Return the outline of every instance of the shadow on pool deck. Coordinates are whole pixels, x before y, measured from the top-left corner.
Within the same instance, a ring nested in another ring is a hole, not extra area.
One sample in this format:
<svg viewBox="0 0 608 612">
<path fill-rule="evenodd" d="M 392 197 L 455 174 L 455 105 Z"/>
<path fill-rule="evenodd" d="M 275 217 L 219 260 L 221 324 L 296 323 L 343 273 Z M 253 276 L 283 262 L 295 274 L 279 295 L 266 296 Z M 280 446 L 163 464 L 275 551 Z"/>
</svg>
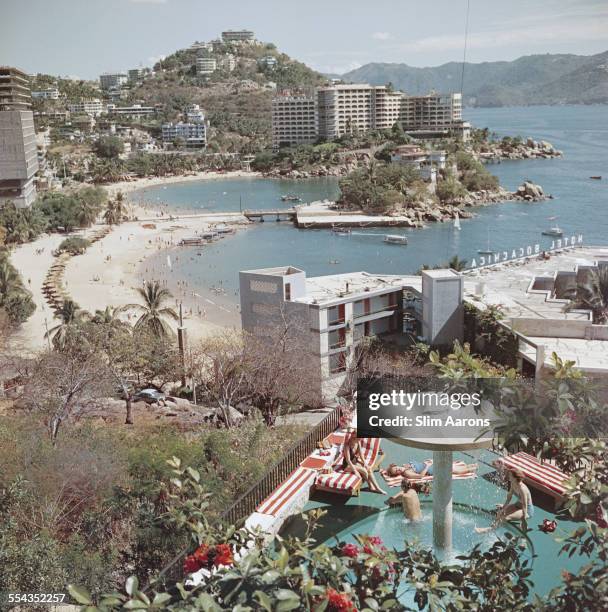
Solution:
<svg viewBox="0 0 608 612">
<path fill-rule="evenodd" d="M 529 522 L 529 530 L 527 534 L 536 556 L 533 562 L 532 580 L 535 585 L 533 591 L 541 596 L 561 582 L 561 573 L 564 569 L 574 574 L 587 562 L 587 558 L 559 555 L 561 544 L 555 540 L 569 533 L 581 524 L 570 521 L 559 521 L 557 531 L 551 535 L 540 531 L 538 527 L 545 518 L 554 519 L 553 500 L 547 496 L 531 489 L 535 511 Z M 334 536 L 352 527 L 352 533 L 358 533 L 357 524 L 386 508 L 384 496 L 372 493 L 364 487 L 359 496 L 348 497 L 339 495 L 314 493 L 303 511 L 322 508 L 328 512 L 314 536 L 318 542 L 327 541 L 330 545 Z M 453 498 L 455 504 L 475 506 L 487 512 L 494 512 L 496 504 L 504 503 L 506 496 L 506 487 L 501 483 L 492 464 L 498 455 L 488 450 L 475 450 L 464 452 L 454 452 L 454 460 L 461 460 L 467 463 L 479 463 L 478 479 L 453 481 Z M 386 467 L 391 463 L 401 464 L 413 460 L 422 461 L 433 456 L 430 451 L 411 448 L 383 439 L 382 446 L 386 456 L 382 464 Z M 303 536 L 304 522 L 298 517 L 293 517 L 285 525 L 283 532 L 290 535 Z M 378 482 L 392 496 L 399 488 L 389 488 L 378 473 Z M 428 497 L 423 497 L 421 501 L 432 501 L 432 494 Z"/>
</svg>

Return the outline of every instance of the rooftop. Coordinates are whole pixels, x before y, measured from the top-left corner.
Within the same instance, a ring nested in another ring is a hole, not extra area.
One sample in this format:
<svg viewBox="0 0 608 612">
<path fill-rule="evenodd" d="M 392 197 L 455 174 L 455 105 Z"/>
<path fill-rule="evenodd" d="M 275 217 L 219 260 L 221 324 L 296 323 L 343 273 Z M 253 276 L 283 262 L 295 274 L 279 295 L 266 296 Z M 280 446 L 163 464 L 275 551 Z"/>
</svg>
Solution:
<svg viewBox="0 0 608 612">
<path fill-rule="evenodd" d="M 408 287 L 420 292 L 422 288 L 422 276 L 379 275 L 366 272 L 354 272 L 349 273 L 308 278 L 306 282 L 306 296 L 292 300 L 297 302 L 306 303 L 330 304 L 335 301 L 351 300 L 358 296 L 363 297 L 376 293 L 383 293 L 392 289 L 397 290 Z"/>
</svg>

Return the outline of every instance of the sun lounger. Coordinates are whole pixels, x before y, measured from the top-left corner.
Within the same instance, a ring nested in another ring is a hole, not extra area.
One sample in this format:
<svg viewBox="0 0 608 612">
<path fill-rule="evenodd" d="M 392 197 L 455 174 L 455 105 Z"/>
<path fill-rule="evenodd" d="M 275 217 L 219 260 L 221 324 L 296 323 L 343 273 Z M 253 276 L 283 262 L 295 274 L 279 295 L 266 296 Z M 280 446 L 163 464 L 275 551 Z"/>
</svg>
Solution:
<svg viewBox="0 0 608 612">
<path fill-rule="evenodd" d="M 565 485 L 570 476 L 555 466 L 545 462 L 541 463 L 536 457 L 524 452 L 519 452 L 512 455 L 496 459 L 494 462 L 495 467 L 504 467 L 510 469 L 520 469 L 525 475 L 524 482 L 530 486 L 535 488 L 552 497 L 557 500 L 561 500 L 565 497 L 566 491 Z"/>
<path fill-rule="evenodd" d="M 347 495 L 358 495 L 361 486 L 363 481 L 361 476 L 357 473 L 352 473 L 341 469 L 343 458 L 343 443 L 342 450 L 338 454 L 334 465 L 340 465 L 340 469 L 331 472 L 326 474 L 319 474 L 315 481 L 315 489 L 322 491 Z M 360 442 L 363 459 L 366 466 L 371 466 L 373 470 L 377 465 L 381 456 L 380 439 L 376 438 L 362 438 Z"/>
<path fill-rule="evenodd" d="M 287 511 L 295 501 L 302 488 L 312 485 L 316 472 L 313 470 L 299 467 L 291 473 L 284 482 L 271 493 L 257 508 L 257 512 L 274 516 Z"/>
<path fill-rule="evenodd" d="M 389 476 L 386 469 L 380 471 L 380 473 L 389 487 L 396 487 L 401 486 L 402 481 L 405 479 L 412 483 L 418 483 L 433 482 L 433 475 L 428 475 L 421 478 L 411 479 L 400 476 Z M 471 479 L 476 477 L 476 472 L 468 472 L 463 474 L 452 474 L 452 479 L 455 480 Z M 454 465 L 461 467 L 465 466 L 464 461 L 454 461 Z"/>
</svg>

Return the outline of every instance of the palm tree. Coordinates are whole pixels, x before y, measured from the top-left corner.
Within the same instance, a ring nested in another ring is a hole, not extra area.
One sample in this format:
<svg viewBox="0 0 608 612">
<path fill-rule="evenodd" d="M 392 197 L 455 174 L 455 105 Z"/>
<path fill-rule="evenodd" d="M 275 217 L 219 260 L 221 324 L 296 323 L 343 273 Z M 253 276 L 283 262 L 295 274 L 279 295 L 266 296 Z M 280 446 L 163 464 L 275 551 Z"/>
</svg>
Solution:
<svg viewBox="0 0 608 612">
<path fill-rule="evenodd" d="M 84 320 L 84 313 L 74 301 L 70 299 L 66 299 L 63 303 L 57 315 L 60 320 L 60 323 L 48 330 L 43 337 L 46 339 L 50 339 L 55 350 L 62 350 L 66 345 L 69 340 L 73 339 L 77 326 Z"/>
<path fill-rule="evenodd" d="M 576 290 L 576 295 L 572 303 L 568 308 L 578 308 L 591 310 L 594 323 L 606 323 L 608 320 L 608 267 L 603 266 L 598 269 L 592 269 L 585 271 L 578 280 Z"/>
<path fill-rule="evenodd" d="M 18 273 L 15 268 L 11 265 L 7 259 L 0 260 L 0 304 L 14 295 L 20 295 L 26 292 L 22 283 Z"/>
<path fill-rule="evenodd" d="M 143 299 L 143 304 L 129 304 L 118 309 L 118 313 L 128 310 L 135 310 L 141 313 L 141 314 L 134 327 L 135 330 L 147 330 L 157 337 L 168 337 L 172 332 L 171 328 L 165 319 L 169 318 L 177 321 L 178 316 L 174 309 L 164 304 L 173 296 L 168 289 L 162 287 L 158 281 L 145 281 L 143 287 L 137 289 L 139 296 Z"/>
<path fill-rule="evenodd" d="M 467 260 L 462 260 L 455 254 L 447 263 L 447 267 L 455 271 L 460 272 L 466 270 Z"/>
<path fill-rule="evenodd" d="M 119 224 L 122 220 L 125 214 L 125 210 L 124 197 L 122 192 L 118 192 L 115 199 L 109 202 L 104 213 L 104 220 L 110 225 Z"/>
</svg>

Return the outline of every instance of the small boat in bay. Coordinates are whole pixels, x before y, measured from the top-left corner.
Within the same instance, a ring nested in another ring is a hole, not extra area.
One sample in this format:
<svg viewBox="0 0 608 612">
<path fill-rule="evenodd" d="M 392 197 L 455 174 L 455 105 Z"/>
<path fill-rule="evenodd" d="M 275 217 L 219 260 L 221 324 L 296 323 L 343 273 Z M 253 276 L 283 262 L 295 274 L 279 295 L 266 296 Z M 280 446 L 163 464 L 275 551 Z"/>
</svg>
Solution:
<svg viewBox="0 0 608 612">
<path fill-rule="evenodd" d="M 556 237 L 562 237 L 564 233 L 562 229 L 558 226 L 557 225 L 555 226 L 550 228 L 542 232 L 542 235 Z"/>
<path fill-rule="evenodd" d="M 352 233 L 352 230 L 348 228 L 344 227 L 332 227 L 331 230 L 334 233 L 338 234 L 347 235 Z"/>
<path fill-rule="evenodd" d="M 459 230 L 460 232 L 461 228 L 460 219 L 458 213 L 456 213 L 454 223 L 454 229 Z"/>
<path fill-rule="evenodd" d="M 481 255 L 491 255 L 495 252 L 490 248 L 490 244 L 489 227 L 487 231 L 488 232 L 487 239 L 487 249 L 480 249 L 476 252 Z"/>
<path fill-rule="evenodd" d="M 291 194 L 287 194 L 280 197 L 282 201 L 287 201 L 292 202 L 290 201 L 297 202 L 295 201 L 300 202 L 301 198 L 295 195 Z"/>
<path fill-rule="evenodd" d="M 407 239 L 405 236 L 399 235 L 392 235 L 388 234 L 384 236 L 384 242 L 389 244 L 406 245 L 407 245 Z"/>
<path fill-rule="evenodd" d="M 600 175 L 592 175 L 594 176 L 590 176 L 589 178 L 595 180 L 601 180 L 602 178 L 602 176 Z"/>
</svg>

